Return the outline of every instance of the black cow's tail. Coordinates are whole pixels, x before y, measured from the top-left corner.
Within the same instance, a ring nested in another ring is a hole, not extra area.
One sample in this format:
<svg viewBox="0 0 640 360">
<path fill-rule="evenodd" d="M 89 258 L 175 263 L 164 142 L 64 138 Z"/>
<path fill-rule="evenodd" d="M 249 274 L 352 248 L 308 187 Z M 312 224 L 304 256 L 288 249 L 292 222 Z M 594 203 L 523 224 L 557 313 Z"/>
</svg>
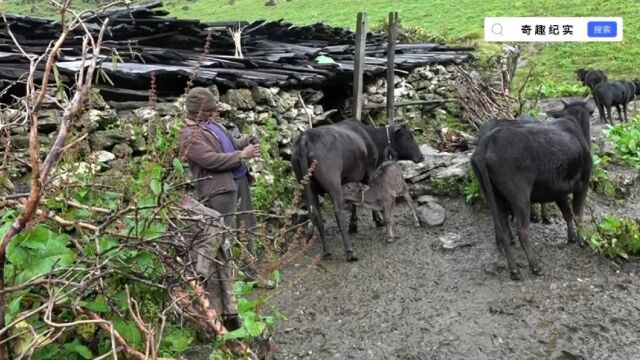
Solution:
<svg viewBox="0 0 640 360">
<path fill-rule="evenodd" d="M 481 156 L 480 158 L 472 156 L 471 165 L 485 196 L 489 208 L 493 216 L 496 227 L 499 226 L 498 216 L 499 216 L 497 201 L 493 186 L 490 179 L 488 166 L 485 159 Z M 486 154 L 486 143 L 481 143 L 479 147 L 476 151 L 479 154 Z"/>
<path fill-rule="evenodd" d="M 311 158 L 311 153 L 310 148 L 308 145 L 308 138 L 306 134 L 302 134 L 300 139 L 299 148 L 301 151 L 299 158 L 300 160 L 301 179 L 305 178 L 309 171 L 309 158 Z M 315 226 L 316 212 L 320 209 L 316 209 L 315 198 L 313 192 L 311 188 L 311 178 L 309 178 L 304 185 L 304 190 L 308 208 L 309 216 L 314 224 Z"/>
</svg>

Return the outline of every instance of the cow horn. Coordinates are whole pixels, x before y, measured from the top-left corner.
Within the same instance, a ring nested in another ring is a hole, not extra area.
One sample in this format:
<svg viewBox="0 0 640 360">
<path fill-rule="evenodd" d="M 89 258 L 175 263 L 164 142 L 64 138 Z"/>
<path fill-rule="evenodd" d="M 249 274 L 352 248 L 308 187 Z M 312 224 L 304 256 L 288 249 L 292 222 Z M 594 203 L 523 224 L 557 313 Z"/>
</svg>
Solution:
<svg viewBox="0 0 640 360">
<path fill-rule="evenodd" d="M 561 100 L 562 104 L 566 106 L 568 105 L 568 103 L 564 98 L 562 99 Z"/>
</svg>

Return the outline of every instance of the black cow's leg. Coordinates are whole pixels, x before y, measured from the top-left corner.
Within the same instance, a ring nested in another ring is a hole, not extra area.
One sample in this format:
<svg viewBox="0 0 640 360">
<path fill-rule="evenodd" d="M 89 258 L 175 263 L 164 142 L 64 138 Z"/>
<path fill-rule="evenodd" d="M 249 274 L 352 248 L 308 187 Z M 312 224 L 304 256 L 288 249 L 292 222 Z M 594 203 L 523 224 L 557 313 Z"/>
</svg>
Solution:
<svg viewBox="0 0 640 360">
<path fill-rule="evenodd" d="M 377 228 L 384 226 L 385 224 L 381 214 L 380 211 L 372 210 L 372 216 L 375 224 Z"/>
<path fill-rule="evenodd" d="M 319 203 L 319 198 L 317 194 L 312 194 L 312 204 L 309 204 L 310 208 L 310 214 L 311 220 L 313 224 L 318 230 L 321 239 L 323 252 L 323 258 L 330 258 L 331 254 L 327 247 L 325 230 L 324 228 L 324 224 Z"/>
<path fill-rule="evenodd" d="M 624 116 L 624 121 L 627 122 L 628 122 L 627 107 L 628 104 L 626 103 L 623 104 Z"/>
<path fill-rule="evenodd" d="M 548 204 L 545 203 L 541 203 L 541 213 L 542 223 L 545 224 L 551 224 L 550 218 L 548 212 Z"/>
<path fill-rule="evenodd" d="M 576 224 L 577 228 L 576 239 L 579 245 L 583 247 L 586 246 L 586 243 L 582 236 L 581 230 L 583 209 L 589 187 L 586 185 L 584 189 L 573 193 L 573 199 L 572 208 L 574 216 L 574 220 Z"/>
<path fill-rule="evenodd" d="M 612 113 L 611 106 L 612 105 L 607 105 L 606 108 L 607 112 L 608 120 L 611 125 L 613 125 Z"/>
<path fill-rule="evenodd" d="M 494 223 L 497 243 L 500 244 L 505 254 L 510 272 L 510 275 L 513 280 L 521 280 L 522 276 L 516 265 L 511 248 L 512 235 L 509 222 L 509 212 L 504 199 L 498 198 L 496 195 L 496 204 L 498 209 L 494 214 Z"/>
<path fill-rule="evenodd" d="M 351 216 L 349 224 L 349 233 L 357 233 L 358 229 L 358 225 L 357 210 L 356 204 L 351 204 Z"/>
<path fill-rule="evenodd" d="M 357 261 L 358 259 L 354 254 L 348 230 L 346 218 L 347 216 L 346 212 L 343 206 L 344 201 L 340 187 L 338 183 L 338 187 L 329 191 L 334 206 L 336 221 L 340 230 L 341 235 L 345 249 L 346 253 L 346 257 L 347 261 Z"/>
<path fill-rule="evenodd" d="M 387 243 L 390 243 L 394 241 L 393 224 L 393 204 L 388 204 L 383 207 L 383 218 L 385 223 L 386 229 L 386 239 Z"/>
<path fill-rule="evenodd" d="M 618 113 L 619 118 L 620 122 L 624 122 L 623 115 L 622 111 L 621 106 L 620 104 L 616 104 L 615 106 Z"/>
<path fill-rule="evenodd" d="M 540 220 L 540 218 L 537 212 L 533 202 L 532 201 L 530 208 L 530 221 L 534 223 L 538 223 Z"/>
<path fill-rule="evenodd" d="M 571 243 L 575 242 L 577 240 L 577 236 L 573 220 L 573 212 L 566 197 L 563 199 L 556 202 L 562 213 L 564 219 L 567 225 L 567 232 L 568 242 Z"/>
<path fill-rule="evenodd" d="M 598 111 L 600 120 L 603 124 L 606 124 L 607 122 L 605 115 L 605 110 L 603 105 L 601 102 L 597 102 Z"/>
<path fill-rule="evenodd" d="M 533 250 L 533 247 L 529 238 L 529 216 L 530 206 L 523 205 L 523 201 L 525 204 L 527 200 L 523 198 L 518 200 L 518 204 L 515 206 L 514 213 L 516 217 L 518 236 L 519 240 L 527 258 L 531 272 L 535 275 L 541 275 L 541 270 L 537 258 Z"/>
</svg>

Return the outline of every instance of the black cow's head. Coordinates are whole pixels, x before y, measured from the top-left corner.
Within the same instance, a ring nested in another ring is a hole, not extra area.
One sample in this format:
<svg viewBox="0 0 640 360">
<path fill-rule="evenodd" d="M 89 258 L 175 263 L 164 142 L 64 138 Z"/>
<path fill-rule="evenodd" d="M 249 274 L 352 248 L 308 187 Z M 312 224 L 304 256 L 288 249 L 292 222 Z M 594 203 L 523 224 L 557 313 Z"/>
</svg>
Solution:
<svg viewBox="0 0 640 360">
<path fill-rule="evenodd" d="M 586 79 L 586 75 L 588 72 L 588 70 L 582 68 L 577 70 L 576 69 L 577 80 L 582 82 L 584 84 Z"/>
<path fill-rule="evenodd" d="M 394 127 L 391 145 L 393 151 L 399 160 L 410 160 L 416 163 L 424 161 L 424 157 L 417 144 L 410 128 L 405 123 Z"/>
<path fill-rule="evenodd" d="M 635 95 L 640 95 L 640 79 L 635 79 L 634 78 L 633 83 L 635 87 Z"/>
</svg>

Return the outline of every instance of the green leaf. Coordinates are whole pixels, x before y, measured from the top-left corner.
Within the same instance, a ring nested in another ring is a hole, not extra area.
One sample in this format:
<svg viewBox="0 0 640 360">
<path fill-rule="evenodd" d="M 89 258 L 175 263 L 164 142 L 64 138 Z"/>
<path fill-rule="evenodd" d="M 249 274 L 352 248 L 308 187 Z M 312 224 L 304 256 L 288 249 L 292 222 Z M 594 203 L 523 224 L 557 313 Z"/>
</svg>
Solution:
<svg viewBox="0 0 640 360">
<path fill-rule="evenodd" d="M 76 254 L 66 246 L 70 240 L 67 234 L 56 235 L 49 231 L 47 240 L 42 245 L 40 241 L 45 231 L 39 231 L 37 236 L 30 236 L 29 239 L 24 241 L 21 245 L 30 245 L 28 262 L 23 266 L 16 268 L 17 275 L 16 278 L 16 284 L 22 284 L 34 278 L 50 272 L 57 265 L 59 267 L 67 267 L 71 265 L 75 259 Z"/>
<path fill-rule="evenodd" d="M 86 302 L 88 301 L 82 301 L 80 302 L 80 306 L 84 307 L 91 311 L 99 313 L 105 313 L 109 311 L 109 309 L 103 298 L 101 298 L 94 301 Z"/>
<path fill-rule="evenodd" d="M 249 332 L 246 327 L 245 328 L 244 326 L 240 328 L 230 332 L 223 335 L 223 340 L 225 341 L 242 338 L 248 337 L 250 335 Z"/>
<path fill-rule="evenodd" d="M 139 267 L 143 273 L 147 274 L 148 271 L 153 272 L 155 269 L 155 256 L 149 252 L 143 251 L 136 255 L 132 260 Z"/>
<path fill-rule="evenodd" d="M 162 235 L 166 232 L 167 228 L 166 224 L 162 224 L 164 223 L 158 221 L 154 221 L 149 224 L 143 235 L 145 238 L 150 239 L 156 238 Z"/>
<path fill-rule="evenodd" d="M 276 269 L 276 270 L 273 271 L 273 276 L 272 274 L 273 281 L 277 284 L 279 284 L 282 280 L 280 271 Z"/>
<path fill-rule="evenodd" d="M 245 296 L 250 294 L 254 291 L 254 287 L 257 282 L 254 281 L 252 282 L 236 281 L 234 284 L 234 292 L 238 297 Z"/>
<path fill-rule="evenodd" d="M 14 264 L 16 266 L 20 267 L 27 263 L 29 256 L 28 252 L 22 247 L 14 246 L 10 243 L 7 250 L 7 257 L 10 263 Z"/>
<path fill-rule="evenodd" d="M 137 346 L 141 346 L 142 342 L 142 336 L 139 330 L 136 325 L 133 321 L 127 321 L 120 319 L 112 319 L 115 328 L 122 337 L 128 341 L 130 345 Z"/>
<path fill-rule="evenodd" d="M 105 255 L 106 254 L 111 250 L 118 248 L 120 244 L 118 240 L 113 238 L 105 237 L 98 239 L 98 243 L 100 247 L 100 250 L 101 254 Z"/>
<path fill-rule="evenodd" d="M 53 199 L 47 199 L 47 201 L 45 203 L 46 207 L 50 208 L 51 209 L 63 209 L 66 207 L 64 203 L 60 201 Z"/>
<path fill-rule="evenodd" d="M 9 311 L 5 314 L 5 324 L 9 324 L 13 319 L 20 311 L 20 301 L 23 299 L 21 298 L 25 295 L 22 295 L 18 296 L 9 303 L 8 308 Z"/>
<path fill-rule="evenodd" d="M 174 168 L 180 175 L 184 175 L 185 174 L 184 167 L 182 161 L 178 158 L 177 157 L 173 159 L 172 164 Z"/>
<path fill-rule="evenodd" d="M 115 302 L 121 312 L 127 311 L 129 309 L 128 307 L 128 303 L 125 291 L 120 291 L 115 294 L 111 296 L 111 298 L 116 301 Z"/>
<path fill-rule="evenodd" d="M 162 184 L 159 180 L 155 179 L 152 179 L 150 183 L 150 185 L 151 189 L 156 196 L 157 196 L 161 193 L 162 189 Z"/>
<path fill-rule="evenodd" d="M 39 348 L 35 351 L 32 357 L 32 360 L 43 360 L 60 359 L 60 354 L 61 350 L 58 346 L 49 345 Z"/>
<path fill-rule="evenodd" d="M 89 348 L 82 344 L 77 340 L 77 339 L 70 343 L 66 343 L 64 346 L 65 353 L 69 354 L 73 354 L 74 353 L 80 355 L 82 358 L 87 359 L 92 359 L 94 358 L 93 354 Z"/>
<path fill-rule="evenodd" d="M 171 327 L 166 330 L 165 335 L 162 340 L 161 351 L 165 351 L 170 356 L 181 353 L 189 349 L 191 344 L 194 340 L 194 336 L 188 331 L 179 328 Z"/>
<path fill-rule="evenodd" d="M 254 337 L 259 336 L 262 334 L 266 326 L 266 324 L 258 319 L 256 313 L 248 313 L 246 317 L 243 318 L 243 325 L 247 330 L 250 335 Z"/>
<path fill-rule="evenodd" d="M 143 199 L 139 201 L 137 205 L 141 208 L 155 206 L 156 204 L 156 198 L 154 197 L 148 197 L 150 198 Z"/>
<path fill-rule="evenodd" d="M 257 306 L 259 302 L 256 300 L 250 300 L 246 298 L 243 297 L 238 299 L 238 311 L 242 314 L 243 314 L 252 310 Z"/>
</svg>

